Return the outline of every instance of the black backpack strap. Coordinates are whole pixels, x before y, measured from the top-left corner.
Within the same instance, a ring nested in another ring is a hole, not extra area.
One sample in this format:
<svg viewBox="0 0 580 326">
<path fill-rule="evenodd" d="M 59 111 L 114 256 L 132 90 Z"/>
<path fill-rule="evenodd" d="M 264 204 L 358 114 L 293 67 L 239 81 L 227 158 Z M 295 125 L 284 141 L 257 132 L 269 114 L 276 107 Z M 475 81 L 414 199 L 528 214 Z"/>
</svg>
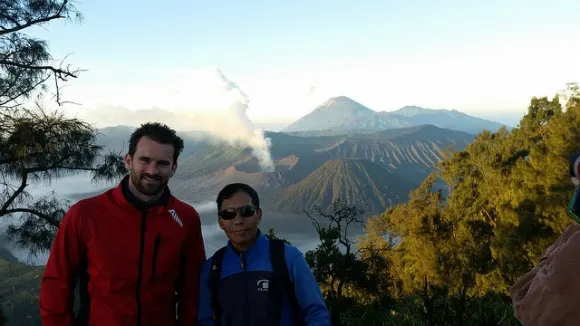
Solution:
<svg viewBox="0 0 580 326">
<path fill-rule="evenodd" d="M 275 277 L 275 281 L 286 294 L 293 309 L 296 321 L 296 325 L 306 325 L 302 312 L 302 310 L 295 295 L 295 291 L 294 284 L 291 280 L 285 258 L 285 244 L 283 240 L 277 239 L 270 239 L 270 256 Z"/>
<path fill-rule="evenodd" d="M 227 247 L 222 247 L 212 255 L 211 264 L 209 274 L 209 286 L 212 299 L 212 304 L 214 324 L 216 326 L 220 326 L 222 321 L 222 312 L 221 307 L 219 303 L 218 292 L 219 284 L 221 277 L 222 263 L 225 252 Z"/>
</svg>

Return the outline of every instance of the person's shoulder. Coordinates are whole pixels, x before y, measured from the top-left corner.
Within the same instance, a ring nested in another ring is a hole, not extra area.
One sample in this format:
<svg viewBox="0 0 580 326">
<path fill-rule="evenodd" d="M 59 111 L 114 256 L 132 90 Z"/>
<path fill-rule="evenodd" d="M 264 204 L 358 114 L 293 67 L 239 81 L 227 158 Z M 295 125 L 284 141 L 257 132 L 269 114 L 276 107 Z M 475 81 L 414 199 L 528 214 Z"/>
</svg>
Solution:
<svg viewBox="0 0 580 326">
<path fill-rule="evenodd" d="M 172 204 L 169 206 L 169 210 L 172 211 L 179 216 L 179 218 L 183 220 L 183 223 L 191 224 L 192 225 L 196 225 L 200 224 L 200 216 L 197 210 L 193 206 L 186 202 L 174 196 L 173 197 Z"/>
<path fill-rule="evenodd" d="M 173 202 L 172 206 L 177 210 L 188 215 L 197 216 L 199 215 L 196 209 L 190 204 L 174 196 L 173 197 Z"/>
<path fill-rule="evenodd" d="M 293 260 L 302 255 L 303 255 L 301 251 L 295 246 L 291 244 L 284 242 L 284 255 L 287 262 L 288 263 L 292 262 Z M 284 240 L 277 239 L 275 240 L 267 238 L 267 242 L 276 241 L 282 241 Z"/>
<path fill-rule="evenodd" d="M 112 189 L 107 190 L 107 191 L 81 199 L 76 202 L 69 207 L 69 211 L 74 212 L 79 212 L 87 210 L 93 211 L 95 207 L 101 207 L 104 201 L 108 200 L 109 196 L 108 196 Z"/>
<path fill-rule="evenodd" d="M 107 200 L 107 192 L 99 194 L 95 195 L 85 198 L 79 200 L 69 206 L 63 219 L 66 219 L 70 222 L 75 221 L 76 224 L 87 219 L 102 211 L 103 204 L 104 200 Z"/>
<path fill-rule="evenodd" d="M 227 249 L 227 246 L 222 247 L 217 248 L 217 250 L 204 261 L 202 265 L 202 269 L 203 273 L 208 273 L 210 269 L 210 267 L 216 254 L 221 250 L 223 251 Z M 225 258 L 225 251 L 224 254 L 223 258 Z"/>
<path fill-rule="evenodd" d="M 303 255 L 303 253 L 295 246 L 291 244 L 285 243 L 284 248 L 286 259 L 289 260 L 293 261 L 296 258 Z"/>
<path fill-rule="evenodd" d="M 207 274 L 209 272 L 211 263 L 212 261 L 213 255 L 209 257 L 202 263 L 201 271 L 202 269 L 202 274 Z"/>
<path fill-rule="evenodd" d="M 302 255 L 302 252 L 295 246 L 286 242 L 284 242 L 284 254 L 288 260 L 289 256 L 290 258 L 294 258 L 298 256 Z M 271 239 L 267 237 L 266 236 L 266 241 L 265 243 L 269 246 L 270 241 L 283 241 L 285 240 L 277 239 Z"/>
</svg>

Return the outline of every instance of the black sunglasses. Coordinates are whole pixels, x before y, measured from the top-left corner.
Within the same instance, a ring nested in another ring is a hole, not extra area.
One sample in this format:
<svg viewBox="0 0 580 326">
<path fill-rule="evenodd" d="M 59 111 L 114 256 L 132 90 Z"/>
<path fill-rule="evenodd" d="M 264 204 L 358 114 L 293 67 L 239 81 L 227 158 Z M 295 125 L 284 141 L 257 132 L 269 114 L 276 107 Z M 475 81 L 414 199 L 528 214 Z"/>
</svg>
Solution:
<svg viewBox="0 0 580 326">
<path fill-rule="evenodd" d="M 232 208 L 220 211 L 218 214 L 221 219 L 226 220 L 230 220 L 235 218 L 238 213 L 239 213 L 241 217 L 245 218 L 253 216 L 257 210 L 255 206 L 251 205 L 246 205 L 241 207 L 233 209 Z"/>
</svg>

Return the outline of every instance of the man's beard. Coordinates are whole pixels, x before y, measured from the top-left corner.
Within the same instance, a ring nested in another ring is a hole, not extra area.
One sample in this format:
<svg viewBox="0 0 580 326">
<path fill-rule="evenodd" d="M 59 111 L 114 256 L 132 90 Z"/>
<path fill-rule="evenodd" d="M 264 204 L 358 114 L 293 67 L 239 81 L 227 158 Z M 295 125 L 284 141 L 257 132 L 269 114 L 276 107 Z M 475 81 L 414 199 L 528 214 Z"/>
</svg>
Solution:
<svg viewBox="0 0 580 326">
<path fill-rule="evenodd" d="M 158 194 L 162 192 L 168 183 L 168 179 L 164 179 L 158 175 L 156 176 L 144 174 L 139 175 L 131 171 L 130 175 L 132 183 L 135 187 L 141 194 L 149 196 L 153 196 Z M 153 184 L 145 178 L 154 180 Z"/>
</svg>

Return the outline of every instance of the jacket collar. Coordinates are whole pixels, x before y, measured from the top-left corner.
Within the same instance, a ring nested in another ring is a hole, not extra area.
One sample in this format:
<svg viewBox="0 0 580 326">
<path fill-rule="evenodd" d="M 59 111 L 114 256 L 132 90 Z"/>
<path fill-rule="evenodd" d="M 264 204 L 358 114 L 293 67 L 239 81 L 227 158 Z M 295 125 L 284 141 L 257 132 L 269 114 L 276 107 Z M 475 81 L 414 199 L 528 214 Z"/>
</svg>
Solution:
<svg viewBox="0 0 580 326">
<path fill-rule="evenodd" d="M 129 182 L 129 175 L 126 175 L 121 181 L 118 186 L 113 189 L 113 196 L 116 202 L 121 206 L 128 209 L 135 209 L 141 211 L 149 210 L 150 209 L 154 209 L 159 212 L 169 205 L 172 199 L 171 193 L 168 187 L 165 188 L 161 197 L 157 200 L 153 202 L 148 203 L 143 201 L 139 199 L 130 192 L 128 184 Z"/>
<path fill-rule="evenodd" d="M 259 250 L 260 247 L 267 241 L 267 237 L 262 233 L 260 229 L 258 229 L 257 237 L 253 244 L 243 253 L 247 256 Z M 227 245 L 230 250 L 238 255 L 240 254 L 233 246 L 230 240 L 229 239 Z"/>
</svg>

